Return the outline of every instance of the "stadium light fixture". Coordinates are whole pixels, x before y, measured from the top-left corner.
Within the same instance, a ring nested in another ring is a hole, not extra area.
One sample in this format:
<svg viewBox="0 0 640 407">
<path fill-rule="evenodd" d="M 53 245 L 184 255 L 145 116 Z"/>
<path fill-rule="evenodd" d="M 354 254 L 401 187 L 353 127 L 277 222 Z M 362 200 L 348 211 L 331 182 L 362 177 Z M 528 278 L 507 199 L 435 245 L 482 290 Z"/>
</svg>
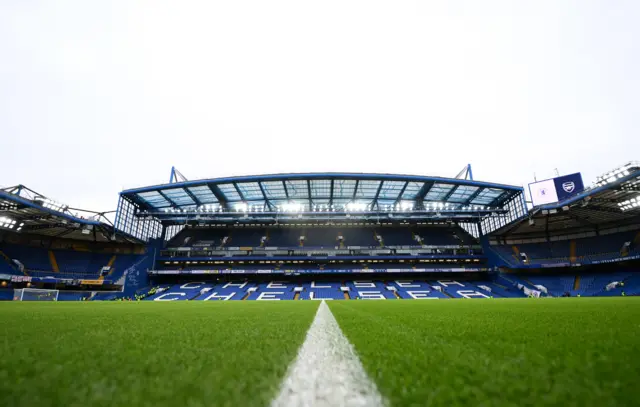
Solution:
<svg viewBox="0 0 640 407">
<path fill-rule="evenodd" d="M 599 187 L 615 181 L 624 177 L 630 175 L 632 170 L 636 170 L 640 167 L 640 163 L 636 162 L 630 162 L 602 175 L 596 178 L 595 186 Z"/>
<path fill-rule="evenodd" d="M 235 205 L 236 212 L 244 212 L 246 213 L 248 209 L 248 205 L 245 203 L 240 203 Z"/>
<path fill-rule="evenodd" d="M 640 206 L 640 195 L 636 196 L 636 197 L 625 200 L 627 201 L 619 202 L 618 205 L 622 211 L 625 211 Z"/>
<path fill-rule="evenodd" d="M 365 211 L 367 206 L 365 203 L 351 202 L 346 205 L 348 211 Z"/>
<path fill-rule="evenodd" d="M 16 221 L 10 218 L 6 217 L 0 217 L 0 227 L 1 227 L 9 229 L 13 229 L 15 225 Z"/>
<path fill-rule="evenodd" d="M 405 211 L 408 211 L 413 210 L 413 203 L 410 201 L 402 201 L 400 205 L 401 209 Z"/>
<path fill-rule="evenodd" d="M 281 211 L 286 212 L 290 212 L 294 213 L 302 211 L 303 207 L 300 203 L 292 202 L 282 204 Z"/>
</svg>

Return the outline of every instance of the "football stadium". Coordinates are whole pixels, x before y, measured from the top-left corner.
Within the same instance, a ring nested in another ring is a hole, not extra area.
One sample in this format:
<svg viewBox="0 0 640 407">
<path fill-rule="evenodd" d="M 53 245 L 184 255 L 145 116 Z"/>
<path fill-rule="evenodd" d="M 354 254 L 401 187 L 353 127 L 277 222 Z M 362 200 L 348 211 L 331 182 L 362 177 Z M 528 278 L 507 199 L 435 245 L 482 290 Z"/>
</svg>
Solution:
<svg viewBox="0 0 640 407">
<path fill-rule="evenodd" d="M 0 404 L 7 406 L 62 405 L 194 406 L 215 405 L 341 405 L 348 406 L 417 405 L 638 405 L 640 349 L 640 162 L 630 162 L 603 174 L 587 186 L 578 172 L 532 183 L 525 187 L 475 180 L 470 164 L 454 177 L 364 173 L 294 173 L 191 180 L 172 168 L 169 183 L 122 190 L 113 212 L 96 212 L 67 206 L 21 184 L 0 190 L 0 292 L 3 339 L 0 367 Z"/>
</svg>

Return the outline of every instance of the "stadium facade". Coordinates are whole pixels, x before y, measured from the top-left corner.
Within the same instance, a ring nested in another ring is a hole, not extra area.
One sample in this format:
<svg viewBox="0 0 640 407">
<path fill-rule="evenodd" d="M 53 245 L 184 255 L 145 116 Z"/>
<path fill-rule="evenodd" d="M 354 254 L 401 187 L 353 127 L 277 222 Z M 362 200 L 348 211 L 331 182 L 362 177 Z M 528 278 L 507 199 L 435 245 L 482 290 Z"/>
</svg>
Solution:
<svg viewBox="0 0 640 407">
<path fill-rule="evenodd" d="M 543 203 L 529 209 L 523 187 L 474 180 L 470 165 L 454 178 L 388 174 L 331 173 L 281 174 L 188 180 L 173 168 L 169 183 L 121 191 L 112 224 L 108 214 L 69 208 L 21 185 L 0 190 L 0 276 L 3 299 L 105 300 L 128 298 L 151 300 L 429 299 L 588 295 L 638 295 L 640 289 L 640 188 L 640 164 L 631 162 L 598 178 L 594 185 L 585 189 L 577 175 L 531 184 L 529 195 Z"/>
</svg>

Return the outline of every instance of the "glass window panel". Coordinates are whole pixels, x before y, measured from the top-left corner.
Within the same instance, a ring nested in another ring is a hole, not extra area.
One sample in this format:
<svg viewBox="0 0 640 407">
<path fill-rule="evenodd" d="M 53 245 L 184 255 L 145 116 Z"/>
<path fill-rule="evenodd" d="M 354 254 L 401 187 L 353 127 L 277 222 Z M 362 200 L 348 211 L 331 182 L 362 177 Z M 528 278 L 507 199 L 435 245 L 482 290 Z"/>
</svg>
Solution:
<svg viewBox="0 0 640 407">
<path fill-rule="evenodd" d="M 484 204 L 484 205 L 488 204 L 493 201 L 493 198 L 483 197 L 477 197 L 471 201 L 471 204 Z"/>
<path fill-rule="evenodd" d="M 488 204 L 492 202 L 504 192 L 502 189 L 485 188 L 470 202 L 473 204 Z"/>
<path fill-rule="evenodd" d="M 189 187 L 188 189 L 202 204 L 206 204 L 217 203 L 218 201 L 213 193 L 208 186 L 198 186 L 196 187 Z"/>
<path fill-rule="evenodd" d="M 314 200 L 318 197 L 326 198 L 330 196 L 331 180 L 311 180 L 311 195 Z"/>
<path fill-rule="evenodd" d="M 355 187 L 356 181 L 354 180 L 341 180 L 337 179 L 339 180 L 334 180 L 334 187 L 333 185 L 334 195 L 333 193 L 334 198 L 338 197 L 339 198 L 352 198 L 354 194 Z"/>
<path fill-rule="evenodd" d="M 269 181 L 265 182 L 262 182 L 262 185 L 265 190 L 265 193 L 268 199 L 273 199 L 286 198 L 286 194 L 285 192 L 283 183 L 280 181 Z"/>
<path fill-rule="evenodd" d="M 402 199 L 410 199 L 412 200 L 417 198 L 417 194 L 422 188 L 424 184 L 425 183 L 419 182 L 409 182 L 406 187 L 402 195 Z"/>
<path fill-rule="evenodd" d="M 142 200 L 151 206 L 156 208 L 168 207 L 172 205 L 161 195 L 156 191 L 149 191 L 151 192 L 138 193 L 137 196 Z"/>
<path fill-rule="evenodd" d="M 171 188 L 173 189 L 168 189 L 161 191 L 167 198 L 173 202 L 178 206 L 191 205 L 195 203 L 191 197 L 187 193 L 183 188 Z"/>
<path fill-rule="evenodd" d="M 358 187 L 356 193 L 356 198 L 367 198 L 372 199 L 375 197 L 381 183 L 381 180 L 362 180 L 358 183 Z"/>
<path fill-rule="evenodd" d="M 288 194 L 290 199 L 293 198 L 308 198 L 308 186 L 306 180 L 288 180 L 285 181 Z"/>
<path fill-rule="evenodd" d="M 455 185 L 449 184 L 435 183 L 429 191 L 426 196 L 426 200 L 433 201 L 437 201 L 442 199 L 452 190 Z"/>
<path fill-rule="evenodd" d="M 264 197 L 257 182 L 250 182 L 246 183 L 237 183 L 238 188 L 242 193 L 243 197 L 247 200 L 251 200 L 260 199 Z"/>
<path fill-rule="evenodd" d="M 225 197 L 227 201 L 240 201 L 241 199 L 240 195 L 238 193 L 233 184 L 219 184 L 218 187 Z"/>
<path fill-rule="evenodd" d="M 406 182 L 400 181 L 384 181 L 382 187 L 380 191 L 379 198 L 384 199 L 397 199 L 401 190 L 405 183 Z"/>
<path fill-rule="evenodd" d="M 458 187 L 448 199 L 449 202 L 453 202 L 460 203 L 465 202 L 475 191 L 479 189 L 479 187 L 462 185 Z"/>
</svg>

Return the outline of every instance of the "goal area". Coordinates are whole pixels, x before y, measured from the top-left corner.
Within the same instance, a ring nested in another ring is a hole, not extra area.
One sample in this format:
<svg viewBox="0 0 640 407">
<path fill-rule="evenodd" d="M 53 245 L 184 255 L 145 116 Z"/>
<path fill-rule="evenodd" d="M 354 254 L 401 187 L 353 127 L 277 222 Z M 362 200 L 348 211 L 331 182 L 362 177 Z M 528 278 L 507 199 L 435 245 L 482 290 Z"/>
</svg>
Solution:
<svg viewBox="0 0 640 407">
<path fill-rule="evenodd" d="M 14 290 L 14 301 L 57 301 L 58 298 L 59 290 L 45 289 L 39 289 L 26 288 L 22 289 L 18 289 Z"/>
</svg>

